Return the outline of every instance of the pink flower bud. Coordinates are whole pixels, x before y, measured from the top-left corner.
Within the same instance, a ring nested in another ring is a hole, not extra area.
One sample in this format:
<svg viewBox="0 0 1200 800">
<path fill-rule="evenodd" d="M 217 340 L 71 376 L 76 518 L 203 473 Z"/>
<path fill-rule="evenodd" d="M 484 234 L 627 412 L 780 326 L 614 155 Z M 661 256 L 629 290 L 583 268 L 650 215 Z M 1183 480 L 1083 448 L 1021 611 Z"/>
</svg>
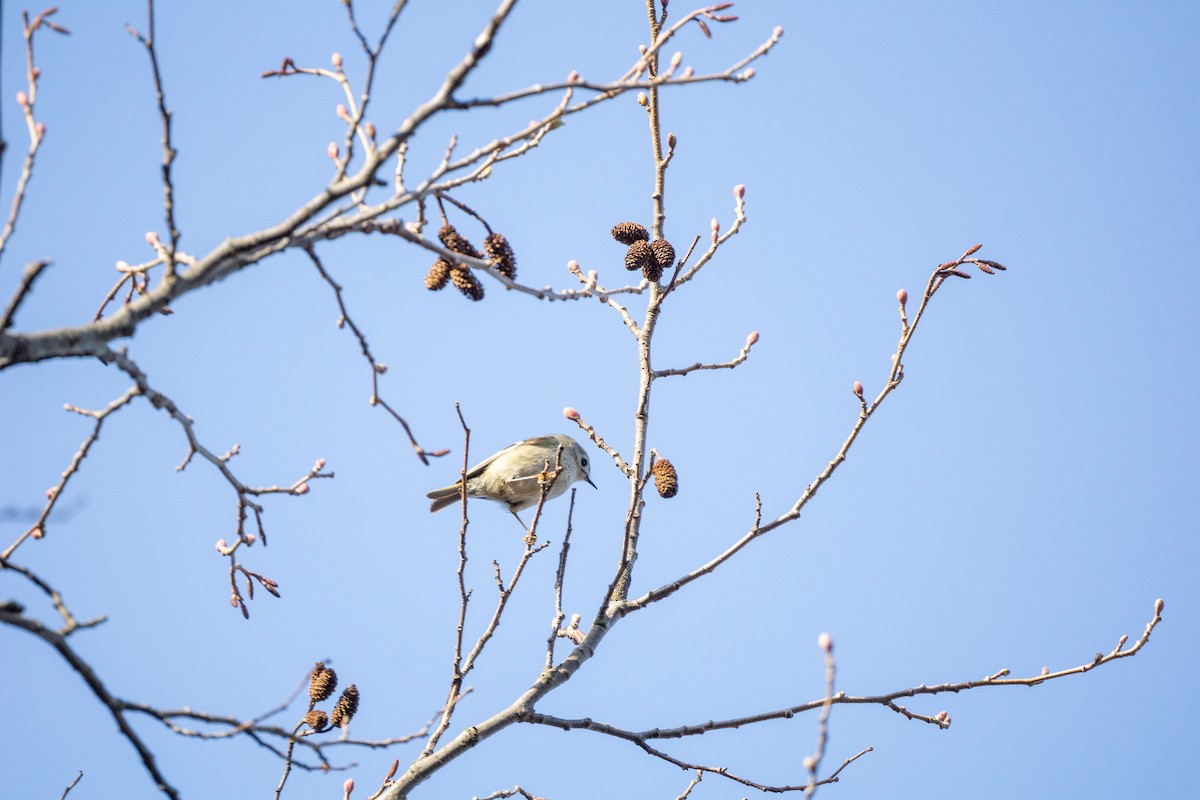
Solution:
<svg viewBox="0 0 1200 800">
<path fill-rule="evenodd" d="M 376 128 L 373 123 L 368 121 L 364 125 L 365 132 L 368 138 L 373 139 L 376 137 Z"/>
<path fill-rule="evenodd" d="M 421 232 L 421 226 L 416 222 L 411 221 L 404 224 L 405 231 L 415 236 L 419 236 Z"/>
<path fill-rule="evenodd" d="M 783 35 L 784 31 L 783 26 L 777 26 L 773 29 L 772 36 L 775 39 L 779 39 Z"/>
<path fill-rule="evenodd" d="M 309 486 L 307 483 L 303 483 L 294 490 L 294 494 L 301 495 L 307 494 L 309 491 Z"/>
<path fill-rule="evenodd" d="M 639 47 L 639 52 L 643 55 L 644 55 L 648 52 L 648 48 L 645 44 L 640 44 Z"/>
<path fill-rule="evenodd" d="M 45 534 L 43 528 L 39 527 L 33 530 L 31 534 L 32 538 L 39 539 L 43 538 Z"/>
<path fill-rule="evenodd" d="M 1155 601 L 1155 611 L 1156 615 L 1161 615 L 1164 608 L 1164 600 L 1160 598 Z"/>
<path fill-rule="evenodd" d="M 944 710 L 936 714 L 936 719 L 943 720 L 948 719 L 948 713 Z"/>
<path fill-rule="evenodd" d="M 971 247 L 966 251 L 964 255 L 968 256 L 973 254 L 982 248 L 983 244 L 979 243 Z"/>
<path fill-rule="evenodd" d="M 740 200 L 744 198 L 746 189 L 744 184 L 739 184 L 734 187 L 733 191 L 736 199 Z"/>
<path fill-rule="evenodd" d="M 147 243 L 154 247 L 158 247 L 160 244 L 159 235 L 154 231 L 148 231 L 145 235 L 145 239 Z"/>
<path fill-rule="evenodd" d="M 598 270 L 589 270 L 587 274 L 587 278 L 589 282 L 595 283 L 598 279 Z"/>
<path fill-rule="evenodd" d="M 860 381 L 855 381 L 853 385 L 853 391 L 856 396 L 862 397 L 864 393 L 864 387 Z"/>
<path fill-rule="evenodd" d="M 340 118 L 345 120 L 349 120 L 349 113 L 347 107 L 343 104 L 339 103 L 336 107 L 336 115 Z"/>
<path fill-rule="evenodd" d="M 45 497 L 48 499 L 53 499 L 58 491 L 57 487 L 49 487 L 45 492 Z"/>
<path fill-rule="evenodd" d="M 388 368 L 386 364 L 381 362 L 375 362 L 374 367 L 375 371 L 379 374 L 385 374 Z"/>
<path fill-rule="evenodd" d="M 27 94 L 23 91 L 18 91 L 16 95 L 16 99 L 19 105 L 26 108 L 28 107 L 29 103 Z"/>
<path fill-rule="evenodd" d="M 757 331 L 752 331 L 748 336 L 746 340 L 746 347 L 749 348 L 756 344 L 759 340 L 760 336 Z"/>
<path fill-rule="evenodd" d="M 567 406 L 563 410 L 563 416 L 567 419 L 577 421 L 580 419 L 580 413 L 575 408 Z"/>
<path fill-rule="evenodd" d="M 116 263 L 115 268 L 118 272 L 127 273 L 131 270 L 130 265 L 126 261 L 122 260 L 118 260 Z"/>
<path fill-rule="evenodd" d="M 40 78 L 41 72 L 40 67 L 36 66 L 32 68 L 32 75 L 35 80 Z"/>
<path fill-rule="evenodd" d="M 339 149 L 336 143 L 330 142 L 327 148 L 327 154 L 332 160 L 337 160 L 339 155 Z"/>
<path fill-rule="evenodd" d="M 337 68 L 341 68 L 343 63 L 343 59 L 340 53 L 334 52 L 331 57 L 331 61 L 333 65 Z"/>
<path fill-rule="evenodd" d="M 904 289 L 902 289 L 897 292 L 897 299 L 900 305 L 902 306 L 906 305 L 908 298 L 908 292 Z"/>
<path fill-rule="evenodd" d="M 219 539 L 215 544 L 215 549 L 219 552 L 224 553 L 227 549 L 227 542 L 223 539 Z"/>
<path fill-rule="evenodd" d="M 35 131 L 39 139 L 44 137 L 46 132 L 46 125 L 42 122 L 38 122 L 35 126 Z"/>
<path fill-rule="evenodd" d="M 718 218 L 712 218 L 710 224 L 710 228 L 714 233 L 718 233 L 720 228 L 720 224 Z"/>
<path fill-rule="evenodd" d="M 741 76 L 743 80 L 748 80 L 754 77 L 755 73 L 755 69 L 751 67 L 744 70 Z"/>
<path fill-rule="evenodd" d="M 681 78 L 691 78 L 694 74 L 694 68 L 690 65 L 685 68 L 681 74 Z"/>
<path fill-rule="evenodd" d="M 581 270 L 580 266 L 576 260 L 570 260 L 567 265 L 568 270 L 573 274 L 578 276 L 581 275 Z"/>
<path fill-rule="evenodd" d="M 238 597 L 235 593 L 230 599 L 231 606 L 236 608 L 240 606 L 240 602 Z"/>
<path fill-rule="evenodd" d="M 647 67 L 647 63 L 645 59 L 639 59 L 635 65 L 635 71 L 637 75 L 645 71 Z"/>
<path fill-rule="evenodd" d="M 312 470 L 314 473 L 319 471 L 324 467 L 326 463 L 326 459 L 322 458 L 318 458 L 314 464 Z"/>
<path fill-rule="evenodd" d="M 567 83 L 571 84 L 575 83 L 579 81 L 580 77 L 578 71 L 572 70 L 567 77 Z"/>
<path fill-rule="evenodd" d="M 821 650 L 827 654 L 832 652 L 833 646 L 832 640 L 828 633 L 822 632 L 818 637 L 818 645 Z"/>
</svg>

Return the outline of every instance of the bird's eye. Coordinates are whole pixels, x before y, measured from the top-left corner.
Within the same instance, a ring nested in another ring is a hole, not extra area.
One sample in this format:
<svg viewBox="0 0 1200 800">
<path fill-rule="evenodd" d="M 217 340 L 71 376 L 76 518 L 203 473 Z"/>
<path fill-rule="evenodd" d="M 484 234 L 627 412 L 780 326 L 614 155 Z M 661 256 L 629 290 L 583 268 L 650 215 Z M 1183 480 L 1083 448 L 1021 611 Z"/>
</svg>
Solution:
<svg viewBox="0 0 1200 800">
<path fill-rule="evenodd" d="M 580 462 L 583 467 L 587 467 L 588 465 L 588 459 L 585 457 L 583 457 Z"/>
</svg>

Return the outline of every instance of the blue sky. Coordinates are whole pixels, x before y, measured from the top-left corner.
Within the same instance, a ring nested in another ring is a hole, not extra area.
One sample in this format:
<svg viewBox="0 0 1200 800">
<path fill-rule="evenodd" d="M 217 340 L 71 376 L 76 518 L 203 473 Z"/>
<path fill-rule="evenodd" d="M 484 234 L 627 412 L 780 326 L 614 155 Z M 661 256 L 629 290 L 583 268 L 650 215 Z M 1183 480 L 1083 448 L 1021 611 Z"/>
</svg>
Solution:
<svg viewBox="0 0 1200 800">
<path fill-rule="evenodd" d="M 1165 620 L 1139 656 L 1036 688 L 991 689 L 909 701 L 922 714 L 948 710 L 954 723 L 944 732 L 876 707 L 835 708 L 826 764 L 873 746 L 823 797 L 1188 797 L 1198 705 L 1188 687 L 1199 649 L 1195 491 L 1197 280 L 1191 249 L 1200 215 L 1194 3 L 790 3 L 742 2 L 710 42 L 691 29 L 675 45 L 698 73 L 724 69 L 783 25 L 786 35 L 746 84 L 684 87 L 663 93 L 663 125 L 680 140 L 666 184 L 667 236 L 680 250 L 714 218 L 732 222 L 732 186 L 745 183 L 748 223 L 711 265 L 667 302 L 654 345 L 657 368 L 729 360 L 754 329 L 762 338 L 742 367 L 656 383 L 649 442 L 680 469 L 679 496 L 649 499 L 634 592 L 669 581 L 723 550 L 751 524 L 756 491 L 768 516 L 784 512 L 836 452 L 858 413 L 851 382 L 880 390 L 899 331 L 894 292 L 918 294 L 932 268 L 978 242 L 1009 271 L 944 286 L 905 357 L 906 377 L 800 520 L 757 542 L 709 578 L 617 627 L 595 659 L 539 710 L 639 729 L 738 716 L 819 698 L 824 690 L 818 633 L 834 637 L 840 688 L 852 694 L 1074 666 L 1142 631 L 1162 596 Z M 114 692 L 133 700 L 247 716 L 274 706 L 321 657 L 364 694 L 353 734 L 376 739 L 416 730 L 444 700 L 457 607 L 455 515 L 428 515 L 425 492 L 454 480 L 463 452 L 455 401 L 472 427 L 472 461 L 526 436 L 573 429 L 560 410 L 570 404 L 623 452 L 632 443 L 637 353 L 616 312 L 593 301 L 546 304 L 491 283 L 481 304 L 421 287 L 429 256 L 390 237 L 360 235 L 318 249 L 387 372 L 380 385 L 426 446 L 454 451 L 426 468 L 414 458 L 399 427 L 367 402 L 371 379 L 330 292 L 301 253 L 280 255 L 180 301 L 124 343 L 155 385 L 179 404 L 214 451 L 241 444 L 234 466 L 249 484 L 291 483 L 321 456 L 338 476 L 301 497 L 265 500 L 269 547 L 249 550 L 246 563 L 281 583 L 282 600 L 258 594 L 248 623 L 228 605 L 226 567 L 211 546 L 232 533 L 234 500 L 226 484 L 202 463 L 174 472 L 187 447 L 177 426 L 142 400 L 112 418 L 69 491 L 78 511 L 17 552 L 85 617 L 107 613 L 110 622 L 73 640 Z M 326 143 L 344 136 L 331 81 L 258 78 L 289 55 L 301 66 L 325 66 L 338 50 L 353 80 L 364 68 L 339 3 L 161 4 L 157 34 L 179 155 L 175 169 L 182 248 L 195 254 L 284 218 L 329 179 Z M 149 258 L 144 232 L 162 229 L 158 122 L 145 55 L 123 28 L 144 25 L 143 3 L 62 3 L 57 18 L 73 35 L 38 38 L 39 114 L 49 129 L 21 219 L 0 266 L 0 293 L 7 297 L 26 261 L 54 259 L 15 326 L 30 331 L 88 321 L 115 277 L 113 263 Z M 626 278 L 608 228 L 627 218 L 649 223 L 652 174 L 644 114 L 630 95 L 571 119 L 533 151 L 458 194 L 514 243 L 522 283 L 570 288 L 570 258 L 614 285 Z M 130 747 L 76 675 L 46 645 L 13 628 L 0 632 L 0 697 L 11 721 L 0 735 L 5 795 L 53 797 L 82 769 L 80 796 L 157 797 Z M 470 797 L 519 784 L 546 798 L 677 797 L 689 776 L 614 738 L 517 726 L 486 742 L 422 787 L 427 796 Z M 61 406 L 101 407 L 127 388 L 123 376 L 96 363 L 56 361 L 0 374 L 0 506 L 37 508 L 89 428 Z M 541 2 L 522 4 L 461 96 L 483 96 L 579 73 L 598 82 L 622 74 L 646 37 L 643 5 Z M 370 116 L 381 132 L 395 128 L 479 33 L 491 4 L 412 2 L 384 57 Z M 538 674 L 553 604 L 554 549 L 535 558 L 454 719 L 467 726 L 505 706 Z M 249 741 L 186 742 L 140 720 L 167 776 L 188 796 L 269 797 L 282 767 Z M 600 469 L 578 495 L 564 606 L 590 620 L 613 573 L 628 491 L 616 469 Z M 802 780 L 816 719 L 804 717 L 667 745 L 670 752 L 777 784 Z M 544 97 L 506 109 L 444 115 L 413 140 L 410 175 L 435 165 L 454 132 L 464 149 L 486 143 L 552 107 Z M 472 631 L 490 614 L 492 558 L 511 570 L 522 545 L 504 509 L 480 502 L 472 507 Z M 3 8 L 3 203 L 11 196 L 26 143 L 13 98 L 24 80 L 18 8 Z M 420 748 L 354 752 L 349 773 L 292 774 L 285 797 L 334 797 L 349 774 L 366 797 L 396 757 L 405 765 Z M 24 584 L 0 573 L 0 592 L 49 622 L 54 610 Z M 743 797 L 749 790 L 708 776 L 693 798 Z M 568 505 L 548 506 L 544 531 L 558 544 Z M 358 3 L 367 33 L 379 30 L 387 4 Z M 0 521 L 0 548 L 20 534 L 20 522 Z"/>
</svg>

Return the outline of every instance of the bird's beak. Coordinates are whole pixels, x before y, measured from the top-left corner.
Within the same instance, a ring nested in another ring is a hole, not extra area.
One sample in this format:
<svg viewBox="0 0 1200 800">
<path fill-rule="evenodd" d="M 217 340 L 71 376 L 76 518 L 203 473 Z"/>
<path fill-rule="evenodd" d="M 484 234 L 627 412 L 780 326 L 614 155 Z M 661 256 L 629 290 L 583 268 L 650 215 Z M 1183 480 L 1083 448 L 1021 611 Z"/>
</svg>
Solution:
<svg viewBox="0 0 1200 800">
<path fill-rule="evenodd" d="M 590 478 L 591 477 L 585 477 L 584 480 L 590 485 L 594 488 L 598 489 L 598 487 L 594 484 Z"/>
</svg>

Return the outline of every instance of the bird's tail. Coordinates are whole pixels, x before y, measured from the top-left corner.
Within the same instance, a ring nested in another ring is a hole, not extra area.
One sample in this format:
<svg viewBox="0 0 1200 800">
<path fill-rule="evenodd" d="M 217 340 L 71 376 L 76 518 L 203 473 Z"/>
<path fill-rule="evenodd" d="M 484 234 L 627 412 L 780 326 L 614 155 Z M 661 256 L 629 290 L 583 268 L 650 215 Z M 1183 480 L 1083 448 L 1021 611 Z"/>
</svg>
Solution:
<svg viewBox="0 0 1200 800">
<path fill-rule="evenodd" d="M 437 489 L 427 494 L 427 498 L 433 500 L 430 509 L 431 513 L 436 512 L 452 505 L 459 503 L 461 499 L 461 481 L 453 485 Z"/>
</svg>

